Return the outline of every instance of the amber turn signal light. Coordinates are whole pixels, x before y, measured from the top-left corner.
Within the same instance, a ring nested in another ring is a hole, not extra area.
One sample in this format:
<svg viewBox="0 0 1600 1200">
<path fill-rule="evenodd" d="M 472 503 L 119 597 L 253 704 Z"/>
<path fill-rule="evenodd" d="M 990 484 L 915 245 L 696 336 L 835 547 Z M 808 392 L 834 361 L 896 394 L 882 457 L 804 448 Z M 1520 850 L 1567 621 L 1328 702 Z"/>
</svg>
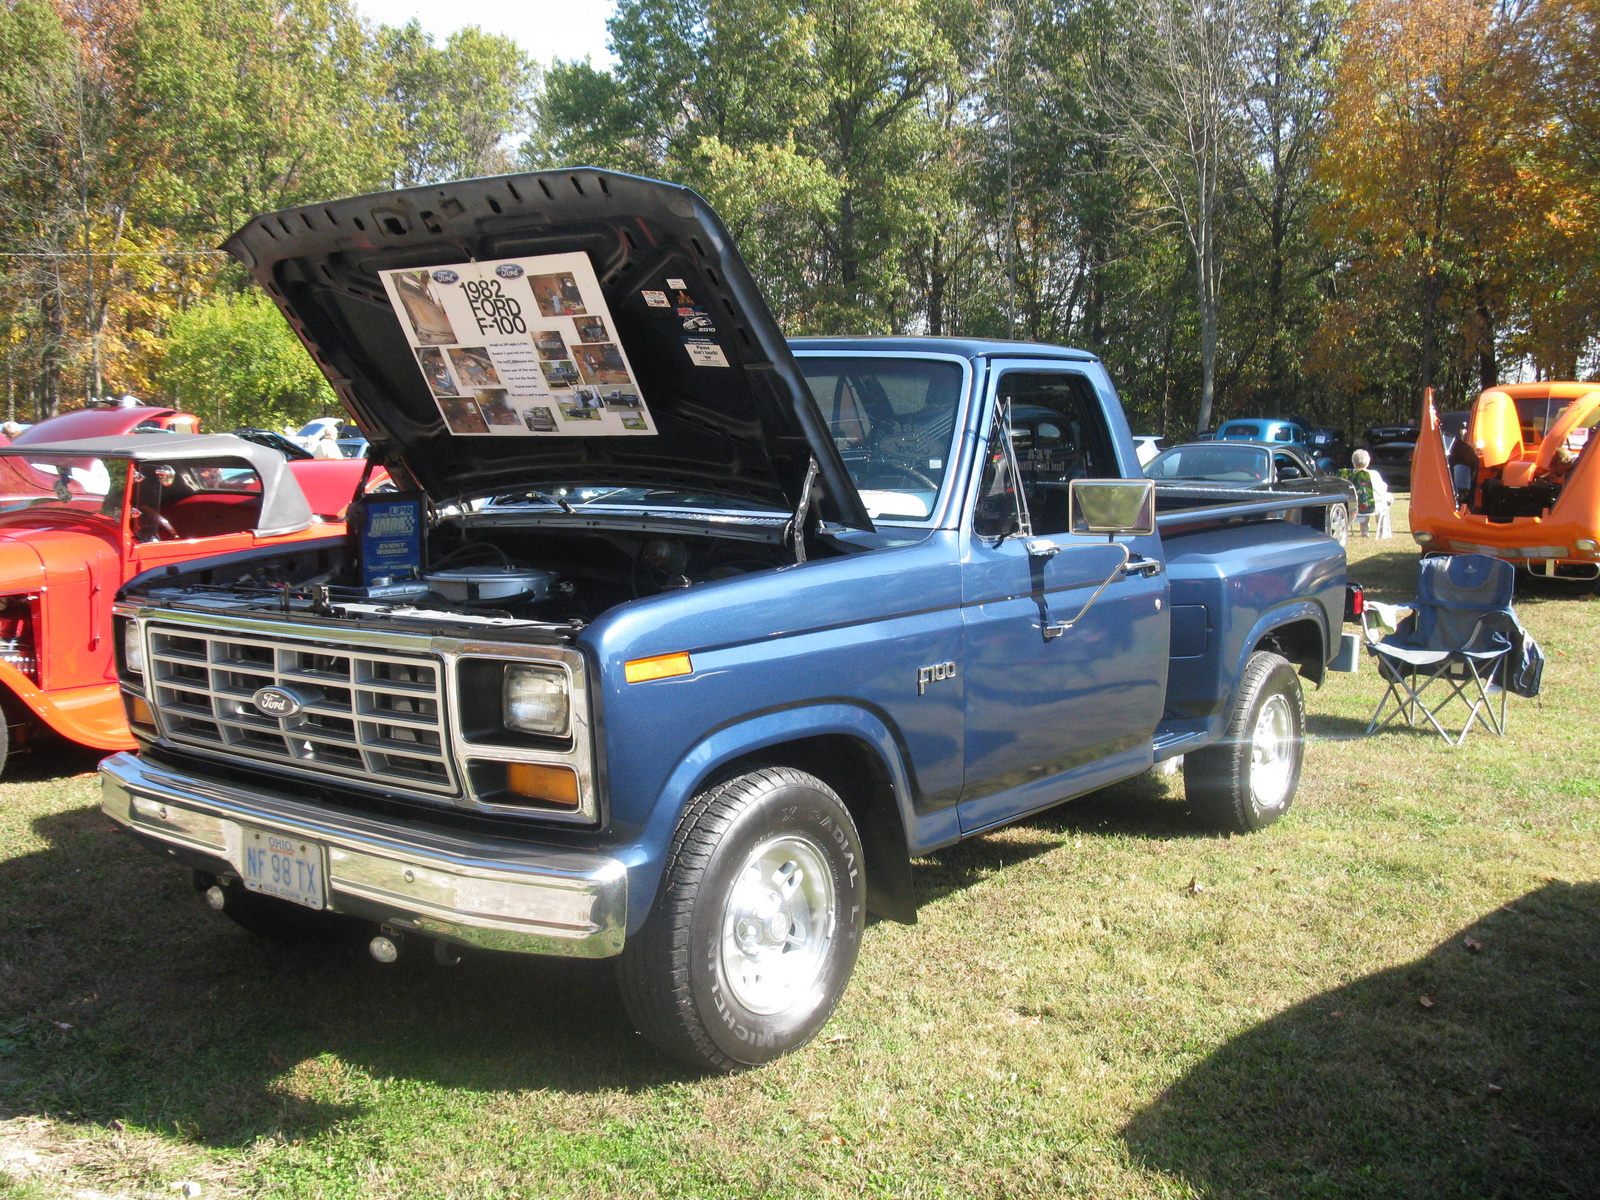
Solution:
<svg viewBox="0 0 1600 1200">
<path fill-rule="evenodd" d="M 553 806 L 576 809 L 580 803 L 578 776 L 571 768 L 541 764 L 514 762 L 507 764 L 506 787 L 509 792 Z"/>
<path fill-rule="evenodd" d="M 147 701 L 141 696 L 125 694 L 123 698 L 126 715 L 129 724 L 145 727 L 153 730 L 155 724 L 152 711 Z"/>
<path fill-rule="evenodd" d="M 625 678 L 628 683 L 635 683 L 690 674 L 693 670 L 690 654 L 680 652 L 625 662 L 624 668 Z"/>
</svg>

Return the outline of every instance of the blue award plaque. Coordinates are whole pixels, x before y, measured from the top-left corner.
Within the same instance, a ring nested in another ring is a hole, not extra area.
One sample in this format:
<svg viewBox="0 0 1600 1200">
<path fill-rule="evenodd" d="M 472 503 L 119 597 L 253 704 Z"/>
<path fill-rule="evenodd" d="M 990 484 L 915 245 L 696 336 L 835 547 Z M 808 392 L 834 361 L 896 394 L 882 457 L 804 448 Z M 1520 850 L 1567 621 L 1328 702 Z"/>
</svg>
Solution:
<svg viewBox="0 0 1600 1200">
<path fill-rule="evenodd" d="M 380 579 L 395 581 L 416 577 L 422 564 L 422 500 L 418 498 L 390 499 L 369 498 L 355 508 L 360 520 L 359 540 L 363 586 L 371 586 Z"/>
</svg>

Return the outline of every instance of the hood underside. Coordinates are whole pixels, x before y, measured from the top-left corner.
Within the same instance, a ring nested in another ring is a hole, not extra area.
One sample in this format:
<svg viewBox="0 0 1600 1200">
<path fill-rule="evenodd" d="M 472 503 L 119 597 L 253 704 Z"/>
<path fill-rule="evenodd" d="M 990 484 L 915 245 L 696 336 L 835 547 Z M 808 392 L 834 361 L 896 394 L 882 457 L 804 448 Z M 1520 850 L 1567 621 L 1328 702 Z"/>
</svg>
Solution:
<svg viewBox="0 0 1600 1200">
<path fill-rule="evenodd" d="M 587 168 L 462 181 L 312 205 L 255 218 L 226 244 L 278 303 L 384 461 L 400 466 L 437 500 L 559 485 L 593 484 L 711 491 L 792 511 L 801 500 L 812 459 L 817 462 L 816 506 L 830 520 L 862 528 L 872 527 L 796 363 L 727 232 L 700 196 L 676 185 Z"/>
</svg>

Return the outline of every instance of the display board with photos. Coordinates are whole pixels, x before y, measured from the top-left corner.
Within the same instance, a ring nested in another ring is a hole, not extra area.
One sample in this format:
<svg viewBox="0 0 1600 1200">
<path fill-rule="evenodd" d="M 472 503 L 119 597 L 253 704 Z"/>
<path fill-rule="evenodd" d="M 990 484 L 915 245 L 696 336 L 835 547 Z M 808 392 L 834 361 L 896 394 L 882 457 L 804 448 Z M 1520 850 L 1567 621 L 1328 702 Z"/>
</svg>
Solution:
<svg viewBox="0 0 1600 1200">
<path fill-rule="evenodd" d="M 466 436 L 624 436 L 657 432 L 586 253 L 567 253 L 379 272 L 419 368 L 450 432 Z"/>
</svg>

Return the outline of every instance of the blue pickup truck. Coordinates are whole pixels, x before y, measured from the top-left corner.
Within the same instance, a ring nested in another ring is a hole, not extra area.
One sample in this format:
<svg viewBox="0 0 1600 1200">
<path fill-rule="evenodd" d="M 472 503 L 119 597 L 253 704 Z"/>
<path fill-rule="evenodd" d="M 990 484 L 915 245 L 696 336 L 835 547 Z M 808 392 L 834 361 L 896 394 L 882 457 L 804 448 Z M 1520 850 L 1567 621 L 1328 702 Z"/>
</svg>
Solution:
<svg viewBox="0 0 1600 1200">
<path fill-rule="evenodd" d="M 615 959 L 622 995 L 639 1028 L 667 1052 L 714 1071 L 758 1065 L 809 1041 L 848 985 L 868 915 L 914 922 L 913 858 L 1181 757 L 1190 801 L 1221 830 L 1245 833 L 1278 820 L 1293 799 L 1304 754 L 1303 677 L 1320 682 L 1343 620 L 1345 558 L 1306 496 L 1162 488 L 1144 479 L 1112 381 L 1094 355 L 1056 347 L 969 339 L 784 339 L 724 227 L 694 192 L 661 182 L 588 169 L 466 181 L 310 206 L 256 218 L 228 243 L 295 327 L 402 490 L 366 499 L 347 536 L 178 565 L 133 580 L 117 599 L 119 675 L 139 751 L 103 763 L 103 809 L 142 843 L 191 870 L 206 902 L 257 934 L 296 938 L 336 919 L 367 921 L 375 957 L 470 948 Z"/>
</svg>

